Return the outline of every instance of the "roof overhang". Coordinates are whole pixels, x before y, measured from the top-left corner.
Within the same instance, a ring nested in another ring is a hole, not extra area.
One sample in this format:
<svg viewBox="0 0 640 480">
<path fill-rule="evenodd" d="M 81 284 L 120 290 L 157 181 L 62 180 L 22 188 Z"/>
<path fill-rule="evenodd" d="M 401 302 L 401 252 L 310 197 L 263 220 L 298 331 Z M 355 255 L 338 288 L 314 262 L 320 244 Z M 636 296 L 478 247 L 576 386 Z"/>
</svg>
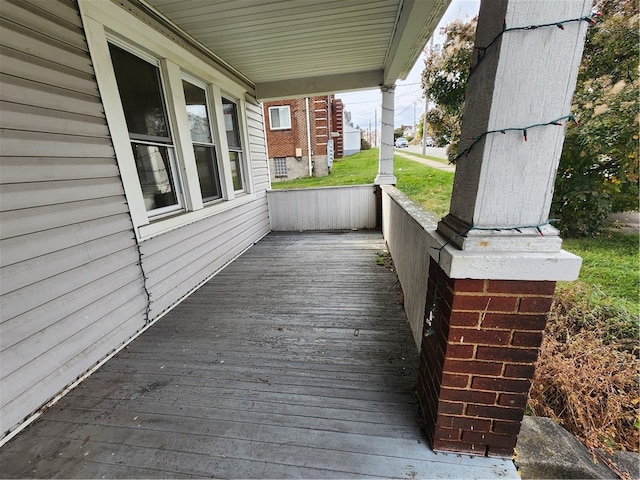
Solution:
<svg viewBox="0 0 640 480">
<path fill-rule="evenodd" d="M 408 75 L 451 0 L 209 0 L 129 0 L 137 9 L 142 10 L 172 35 L 191 42 L 194 47 L 247 86 L 250 94 L 261 100 L 299 97 L 391 85 Z"/>
</svg>

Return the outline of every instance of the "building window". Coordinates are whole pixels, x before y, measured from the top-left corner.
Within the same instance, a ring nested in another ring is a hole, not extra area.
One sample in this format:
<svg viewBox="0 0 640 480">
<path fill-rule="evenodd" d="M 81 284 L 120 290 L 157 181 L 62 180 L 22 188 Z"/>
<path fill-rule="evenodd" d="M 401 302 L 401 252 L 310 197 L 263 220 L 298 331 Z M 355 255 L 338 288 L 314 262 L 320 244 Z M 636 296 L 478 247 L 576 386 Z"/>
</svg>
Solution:
<svg viewBox="0 0 640 480">
<path fill-rule="evenodd" d="M 286 157 L 274 157 L 274 174 L 276 178 L 288 177 L 287 170 L 287 161 Z"/>
<path fill-rule="evenodd" d="M 114 3 L 78 0 L 82 7 L 89 49 L 95 64 L 104 67 L 96 70 L 96 76 L 129 210 L 138 240 L 143 240 L 255 200 L 246 120 L 246 87 L 224 77 L 225 73 L 192 54 L 187 50 L 159 36 L 145 23 L 132 17 L 122 22 L 120 7 Z"/>
<path fill-rule="evenodd" d="M 291 127 L 290 106 L 276 106 L 274 107 L 269 107 L 269 111 L 270 129 L 273 130 L 290 129 Z"/>
<path fill-rule="evenodd" d="M 222 100 L 223 106 L 224 120 L 231 167 L 231 174 L 234 191 L 240 191 L 244 190 L 244 181 L 243 168 L 242 149 L 238 119 L 237 108 L 236 103 L 223 97 Z"/>
<path fill-rule="evenodd" d="M 176 162 L 175 149 L 171 135 L 158 67 L 110 43 L 109 47 L 136 166 L 146 209 L 150 216 L 166 214 L 182 208 L 178 170 Z"/>
<path fill-rule="evenodd" d="M 216 152 L 209 118 L 207 97 L 205 89 L 199 87 L 183 79 L 183 87 L 190 130 L 202 198 L 204 202 L 210 201 L 222 198 L 222 192 Z"/>
</svg>

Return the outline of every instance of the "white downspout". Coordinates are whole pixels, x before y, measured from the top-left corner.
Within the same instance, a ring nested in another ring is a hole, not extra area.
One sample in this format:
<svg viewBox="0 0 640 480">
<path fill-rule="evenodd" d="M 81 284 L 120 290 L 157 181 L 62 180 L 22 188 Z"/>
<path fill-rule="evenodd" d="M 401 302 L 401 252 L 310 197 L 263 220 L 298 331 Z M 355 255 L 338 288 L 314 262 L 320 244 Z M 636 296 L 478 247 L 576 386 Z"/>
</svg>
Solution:
<svg viewBox="0 0 640 480">
<path fill-rule="evenodd" d="M 313 175 L 312 155 L 311 144 L 310 118 L 309 101 L 309 97 L 305 97 L 306 111 L 306 118 L 307 138 L 308 156 L 308 160 L 309 176 L 312 177 Z"/>
</svg>

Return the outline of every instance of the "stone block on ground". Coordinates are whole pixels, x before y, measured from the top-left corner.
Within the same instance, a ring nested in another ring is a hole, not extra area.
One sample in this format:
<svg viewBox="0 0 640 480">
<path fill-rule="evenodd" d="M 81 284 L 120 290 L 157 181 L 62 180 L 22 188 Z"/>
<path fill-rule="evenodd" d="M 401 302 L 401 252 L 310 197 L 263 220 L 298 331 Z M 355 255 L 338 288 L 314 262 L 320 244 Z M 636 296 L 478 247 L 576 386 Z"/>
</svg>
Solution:
<svg viewBox="0 0 640 480">
<path fill-rule="evenodd" d="M 522 423 L 516 447 L 517 454 L 514 461 L 523 479 L 617 479 L 618 476 L 602 463 L 594 463 L 591 452 L 579 441 L 562 427 L 549 418 L 525 416 Z"/>
</svg>

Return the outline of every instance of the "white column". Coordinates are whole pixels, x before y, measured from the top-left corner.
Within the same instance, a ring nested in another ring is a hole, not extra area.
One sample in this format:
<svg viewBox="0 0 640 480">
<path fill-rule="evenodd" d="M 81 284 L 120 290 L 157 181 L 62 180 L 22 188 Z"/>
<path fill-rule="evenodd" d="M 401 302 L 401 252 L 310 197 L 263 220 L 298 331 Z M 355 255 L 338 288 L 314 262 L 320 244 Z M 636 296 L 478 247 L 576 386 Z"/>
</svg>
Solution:
<svg viewBox="0 0 640 480">
<path fill-rule="evenodd" d="M 374 182 L 377 185 L 396 185 L 396 179 L 393 172 L 394 136 L 394 94 L 395 86 L 381 86 L 382 96 L 381 131 L 381 144 L 379 152 L 379 170 Z"/>
<path fill-rule="evenodd" d="M 569 114 L 588 23 L 584 21 L 561 22 L 586 16 L 590 13 L 592 0 L 564 0 L 560 2 L 543 2 L 536 0 L 482 1 L 477 28 L 476 47 L 491 45 L 484 51 L 476 49 L 473 62 L 475 66 L 469 79 L 460 146 L 461 155 L 456 164 L 456 173 L 450 212 L 438 225 L 438 233 L 465 251 L 496 252 L 560 252 L 561 242 L 557 230 L 547 223 L 558 164 L 564 139 L 565 117 Z M 548 26 L 503 32 L 503 28 L 526 27 L 552 23 Z M 561 126 L 546 124 L 560 118 Z M 526 141 L 523 130 L 509 130 L 526 127 Z"/>
</svg>

